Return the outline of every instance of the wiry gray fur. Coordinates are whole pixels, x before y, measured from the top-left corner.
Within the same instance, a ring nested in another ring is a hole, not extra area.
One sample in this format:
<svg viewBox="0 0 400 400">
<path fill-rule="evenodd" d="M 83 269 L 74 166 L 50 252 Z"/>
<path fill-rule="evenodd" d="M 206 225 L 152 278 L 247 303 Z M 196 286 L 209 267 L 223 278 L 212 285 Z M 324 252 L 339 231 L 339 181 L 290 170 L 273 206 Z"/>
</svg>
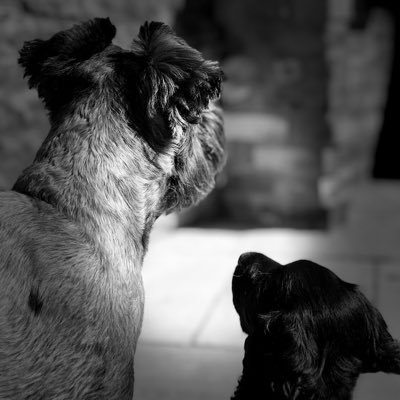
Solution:
<svg viewBox="0 0 400 400">
<path fill-rule="evenodd" d="M 152 34 L 177 50 L 159 69 L 150 55 L 137 51 L 138 39 L 130 52 L 110 44 L 116 30 L 108 19 L 96 19 L 56 35 L 47 41 L 27 42 L 21 52 L 20 62 L 24 67 L 31 86 L 36 87 L 50 113 L 51 130 L 32 164 L 20 176 L 11 192 L 0 192 L 0 399 L 18 400 L 25 399 L 108 399 L 131 399 L 133 391 L 133 359 L 142 321 L 144 296 L 141 269 L 151 227 L 159 215 L 193 204 L 205 196 L 212 188 L 215 176 L 224 164 L 224 143 L 220 110 L 211 102 L 219 95 L 221 72 L 216 63 L 207 62 L 166 26 L 158 23 L 145 24 L 138 38 L 151 44 Z M 148 93 L 148 88 L 158 89 L 150 79 L 159 80 L 158 72 L 171 90 L 167 93 Z M 189 119 L 181 105 L 190 105 Z M 153 115 L 146 115 L 150 101 Z M 157 46 L 152 45 L 153 56 L 157 54 Z M 153 121 L 157 126 L 156 131 L 150 126 Z M 154 95 L 163 97 L 155 102 Z M 193 112 L 199 120 L 193 121 Z"/>
</svg>

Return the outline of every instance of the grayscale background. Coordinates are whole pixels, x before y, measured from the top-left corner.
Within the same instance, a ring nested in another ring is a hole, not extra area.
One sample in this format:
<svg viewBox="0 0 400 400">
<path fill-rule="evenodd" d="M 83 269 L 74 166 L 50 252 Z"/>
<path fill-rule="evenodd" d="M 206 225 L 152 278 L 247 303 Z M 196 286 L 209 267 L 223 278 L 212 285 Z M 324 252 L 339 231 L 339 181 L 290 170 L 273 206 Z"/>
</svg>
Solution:
<svg viewBox="0 0 400 400">
<path fill-rule="evenodd" d="M 34 91 L 29 91 L 17 64 L 18 50 L 26 39 L 45 38 L 75 23 L 95 17 L 109 16 L 118 29 L 116 43 L 127 48 L 144 20 L 156 20 L 168 23 L 193 46 L 201 50 L 208 58 L 220 60 L 226 75 L 222 103 L 224 108 L 229 160 L 212 194 L 198 206 L 181 214 L 162 217 L 156 224 L 143 270 L 146 292 L 145 319 L 136 357 L 135 398 L 139 400 L 212 400 L 229 399 L 241 370 L 244 337 L 232 305 L 230 283 L 237 258 L 243 251 L 259 251 L 283 263 L 306 257 L 327 266 L 344 279 L 356 283 L 382 312 L 394 336 L 400 338 L 400 161 L 396 144 L 400 131 L 397 108 L 400 103 L 400 38 L 400 13 L 397 0 L 43 0 L 0 0 L 0 188 L 10 188 L 21 170 L 31 162 L 49 127 L 44 109 Z M 380 374 L 362 376 L 356 389 L 355 400 L 394 400 L 400 397 L 400 377 Z"/>
</svg>

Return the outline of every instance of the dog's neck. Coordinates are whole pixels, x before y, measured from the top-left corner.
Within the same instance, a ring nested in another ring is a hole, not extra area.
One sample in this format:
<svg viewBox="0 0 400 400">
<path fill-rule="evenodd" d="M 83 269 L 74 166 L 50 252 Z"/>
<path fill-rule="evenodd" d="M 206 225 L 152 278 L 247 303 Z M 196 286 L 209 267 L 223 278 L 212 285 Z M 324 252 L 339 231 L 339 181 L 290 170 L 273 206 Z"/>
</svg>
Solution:
<svg viewBox="0 0 400 400">
<path fill-rule="evenodd" d="M 154 163 L 150 163 L 143 155 L 147 150 L 141 139 L 121 121 L 121 116 L 110 113 L 110 105 L 105 105 L 92 113 L 75 111 L 68 119 L 53 122 L 50 133 L 40 149 L 32 165 L 25 170 L 16 182 L 13 189 L 51 204 L 67 218 L 79 224 L 105 257 L 109 258 L 112 263 L 118 262 L 122 265 L 133 263 L 140 267 L 146 250 L 149 232 L 158 214 L 159 201 L 163 183 L 160 179 L 160 172 Z"/>
<path fill-rule="evenodd" d="M 231 400 L 261 400 L 274 399 L 271 392 L 266 388 L 265 383 L 264 368 L 262 364 L 262 353 L 260 353 L 250 357 L 247 352 L 243 360 L 243 371 L 234 394 Z"/>
<path fill-rule="evenodd" d="M 294 390 L 289 387 L 279 387 L 272 381 L 256 371 L 251 372 L 253 373 L 243 373 L 233 396 L 230 400 L 267 400 L 302 399 L 321 399 L 321 397 L 308 396 L 303 396 L 298 390 L 294 389 Z"/>
<path fill-rule="evenodd" d="M 230 400 L 271 400 L 298 399 L 296 400 L 324 399 L 317 394 L 303 393 L 296 387 L 285 383 L 284 376 L 279 377 L 280 382 L 276 382 L 271 376 L 276 373 L 276 368 L 280 368 L 274 362 L 266 363 L 264 357 L 264 353 L 265 349 L 261 347 L 260 348 L 254 347 L 247 341 L 246 345 L 247 347 L 243 361 L 243 370 L 236 389 Z"/>
<path fill-rule="evenodd" d="M 251 361 L 245 356 L 243 363 L 243 371 L 234 394 L 230 400 L 312 400 L 349 400 L 352 398 L 351 394 L 359 374 L 357 373 L 348 377 L 341 377 L 347 383 L 344 386 L 343 381 L 338 382 L 338 386 L 333 388 L 323 380 L 317 384 L 312 388 L 305 389 L 296 384 L 290 384 L 290 380 L 285 382 L 285 374 L 279 378 L 279 382 L 271 378 L 271 374 L 269 374 L 264 363 Z M 273 365 L 268 367 L 274 369 Z M 262 357 L 262 351 L 259 356 Z M 315 383 L 311 380 L 309 383 Z"/>
</svg>

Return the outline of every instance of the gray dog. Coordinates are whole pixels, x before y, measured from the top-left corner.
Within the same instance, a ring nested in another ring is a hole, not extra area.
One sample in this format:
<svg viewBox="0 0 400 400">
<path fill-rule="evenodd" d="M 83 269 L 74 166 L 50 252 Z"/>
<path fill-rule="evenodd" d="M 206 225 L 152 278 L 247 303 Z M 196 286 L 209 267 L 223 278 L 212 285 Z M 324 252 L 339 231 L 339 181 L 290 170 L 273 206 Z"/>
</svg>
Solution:
<svg viewBox="0 0 400 400">
<path fill-rule="evenodd" d="M 108 19 L 95 19 L 56 34 L 48 40 L 34 40 L 26 43 L 20 52 L 20 60 L 31 87 L 35 87 L 50 113 L 51 129 L 32 165 L 25 169 L 11 191 L 0 194 L 0 399 L 131 399 L 133 391 L 133 359 L 142 321 L 144 296 L 141 269 L 152 225 L 160 215 L 194 204 L 205 196 L 213 187 L 216 175 L 225 163 L 221 112 L 213 102 L 219 97 L 222 75 L 217 63 L 204 60 L 200 53 L 189 46 L 163 23 L 143 24 L 129 51 L 112 44 L 115 28 Z"/>
</svg>

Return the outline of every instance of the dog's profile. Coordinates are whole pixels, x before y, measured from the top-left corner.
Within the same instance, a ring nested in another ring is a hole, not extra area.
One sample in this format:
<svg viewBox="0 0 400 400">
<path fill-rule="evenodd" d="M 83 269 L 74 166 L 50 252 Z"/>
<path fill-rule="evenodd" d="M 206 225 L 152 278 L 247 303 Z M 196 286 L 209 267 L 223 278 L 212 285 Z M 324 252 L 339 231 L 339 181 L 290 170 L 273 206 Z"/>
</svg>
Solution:
<svg viewBox="0 0 400 400">
<path fill-rule="evenodd" d="M 133 391 L 133 361 L 136 343 L 141 327 L 144 295 L 141 276 L 142 261 L 147 249 L 149 233 L 154 221 L 161 215 L 196 203 L 212 189 L 216 175 L 225 163 L 222 114 L 215 102 L 220 96 L 222 73 L 217 63 L 206 60 L 167 26 L 158 22 L 145 23 L 128 51 L 112 44 L 116 30 L 109 19 L 98 18 L 58 33 L 49 39 L 26 42 L 21 51 L 19 60 L 32 87 L 36 88 L 49 113 L 51 129 L 32 164 L 23 171 L 11 191 L 0 193 L 0 398 L 11 400 L 131 399 Z"/>
<path fill-rule="evenodd" d="M 389 333 L 385 321 L 379 312 L 354 285 L 343 281 L 328 269 L 310 261 L 300 260 L 284 266 L 259 253 L 244 253 L 240 258 L 233 277 L 232 285 L 234 306 L 239 315 L 242 329 L 248 335 L 245 341 L 245 355 L 243 361 L 243 372 L 232 400 L 251 400 L 264 399 L 279 400 L 350 400 L 360 373 L 381 371 L 400 374 L 400 345 Z"/>
</svg>

